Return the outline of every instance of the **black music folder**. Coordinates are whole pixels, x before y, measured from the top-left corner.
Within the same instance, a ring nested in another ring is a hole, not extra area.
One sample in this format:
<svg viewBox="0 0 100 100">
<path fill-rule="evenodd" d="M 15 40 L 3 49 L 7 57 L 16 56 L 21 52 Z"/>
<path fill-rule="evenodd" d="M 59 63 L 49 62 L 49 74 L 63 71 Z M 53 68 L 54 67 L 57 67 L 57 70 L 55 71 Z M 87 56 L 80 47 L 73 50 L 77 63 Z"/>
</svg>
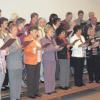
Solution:
<svg viewBox="0 0 100 100">
<path fill-rule="evenodd" d="M 11 46 L 15 41 L 17 39 L 13 39 L 11 38 L 6 42 L 5 43 L 0 49 L 2 49 L 2 50 L 6 48 Z"/>
<path fill-rule="evenodd" d="M 25 41 L 22 46 L 23 46 L 23 48 L 27 47 L 33 40 L 29 41 Z"/>
<path fill-rule="evenodd" d="M 46 44 L 42 46 L 42 48 L 46 48 L 52 43 L 46 43 Z"/>
</svg>

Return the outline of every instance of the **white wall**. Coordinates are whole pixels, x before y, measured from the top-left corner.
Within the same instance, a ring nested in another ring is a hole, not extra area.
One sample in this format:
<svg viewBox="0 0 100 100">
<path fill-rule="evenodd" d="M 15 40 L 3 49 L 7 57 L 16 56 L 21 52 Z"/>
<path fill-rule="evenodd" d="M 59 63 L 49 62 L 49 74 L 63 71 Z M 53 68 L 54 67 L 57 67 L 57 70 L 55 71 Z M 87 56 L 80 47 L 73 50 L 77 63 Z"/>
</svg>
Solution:
<svg viewBox="0 0 100 100">
<path fill-rule="evenodd" d="M 99 3 L 100 5 L 100 0 L 0 0 L 0 10 L 1 8 L 3 12 L 3 16 L 7 16 L 9 19 L 11 15 L 14 11 L 15 12 L 19 14 L 17 15 L 24 17 L 25 17 L 28 21 L 30 17 L 30 13 L 34 11 L 38 13 L 39 13 L 39 15 L 46 18 L 47 19 L 49 18 L 47 17 L 51 14 L 49 13 L 56 13 L 62 18 L 66 17 L 65 16 L 65 14 L 68 10 L 69 11 L 73 12 L 75 19 L 77 15 L 77 11 L 81 9 L 84 10 L 85 14 L 86 19 L 87 17 L 87 15 L 89 11 L 94 11 L 96 14 L 99 20 L 100 20 L 100 11 L 99 13 L 100 8 Z"/>
</svg>

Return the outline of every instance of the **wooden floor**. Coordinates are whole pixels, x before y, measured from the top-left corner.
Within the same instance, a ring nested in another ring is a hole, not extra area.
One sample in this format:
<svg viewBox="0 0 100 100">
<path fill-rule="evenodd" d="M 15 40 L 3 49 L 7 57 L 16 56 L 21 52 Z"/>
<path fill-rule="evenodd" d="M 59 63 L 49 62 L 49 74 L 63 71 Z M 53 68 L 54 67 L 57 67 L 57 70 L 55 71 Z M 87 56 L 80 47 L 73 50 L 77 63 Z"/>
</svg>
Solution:
<svg viewBox="0 0 100 100">
<path fill-rule="evenodd" d="M 36 100 L 62 100 L 60 99 L 64 96 L 80 93 L 78 92 L 83 92 L 89 90 L 91 90 L 95 88 L 100 88 L 100 84 L 94 83 L 90 84 L 86 84 L 86 86 L 80 87 L 73 87 L 68 90 L 57 90 L 58 92 L 49 96 L 50 95 L 43 94 L 41 98 L 33 99 Z M 26 97 L 23 97 L 22 100 L 34 100 Z M 93 95 L 99 95 L 99 97 L 100 97 L 100 93 L 95 94 Z M 93 97 L 98 99 L 97 100 L 100 100 L 100 98 L 99 99 L 96 97 Z M 84 99 L 84 98 L 81 100 L 87 100 L 89 99 Z M 92 100 L 96 100 L 96 99 L 90 99 Z M 81 96 L 80 98 L 77 100 L 80 100 Z M 88 97 L 87 96 L 87 98 L 88 98 Z"/>
<path fill-rule="evenodd" d="M 79 93 L 84 92 L 84 93 L 89 90 L 92 91 L 90 90 L 96 89 L 100 89 L 100 83 L 90 83 L 92 84 L 87 83 L 87 77 L 86 75 L 84 79 L 87 84 L 85 85 L 87 86 L 77 87 L 73 86 L 73 80 L 72 82 L 73 78 L 71 81 L 71 85 L 72 84 L 71 88 L 67 90 L 63 90 L 57 89 L 57 93 L 55 93 L 51 95 L 46 95 L 44 92 L 44 84 L 40 84 L 41 94 L 42 92 L 42 96 L 43 97 L 39 98 L 34 99 L 35 100 L 60 100 L 65 96 L 73 95 L 72 96 L 75 94 L 79 94 L 80 95 Z M 62 100 L 64 100 L 100 100 L 100 90 L 99 92 L 97 91 L 98 92 L 91 94 L 93 95 L 89 95 L 81 97 L 80 96 L 76 99 L 69 99 L 65 97 L 65 99 Z M 22 96 L 21 100 L 33 100 L 33 99 L 31 99 L 26 96 L 26 88 L 21 89 L 24 91 L 24 95 Z M 4 98 L 8 96 L 9 98 L 9 92 L 7 91 L 3 92 L 2 93 L 2 97 Z M 4 100 L 10 100 L 8 99 L 1 99 Z"/>
</svg>

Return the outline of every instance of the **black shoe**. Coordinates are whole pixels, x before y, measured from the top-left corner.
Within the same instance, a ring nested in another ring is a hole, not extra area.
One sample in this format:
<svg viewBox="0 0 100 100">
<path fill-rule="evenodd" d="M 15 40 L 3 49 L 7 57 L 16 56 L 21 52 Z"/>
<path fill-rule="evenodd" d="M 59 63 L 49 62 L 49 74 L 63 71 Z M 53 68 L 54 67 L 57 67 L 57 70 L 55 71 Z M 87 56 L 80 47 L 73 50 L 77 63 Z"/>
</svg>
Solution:
<svg viewBox="0 0 100 100">
<path fill-rule="evenodd" d="M 93 83 L 93 81 L 89 81 L 89 83 Z"/>
<path fill-rule="evenodd" d="M 36 98 L 36 96 L 27 96 L 30 98 Z"/>
<path fill-rule="evenodd" d="M 51 92 L 45 94 L 50 95 L 53 93 Z"/>
<path fill-rule="evenodd" d="M 100 83 L 100 81 L 96 81 L 96 83 Z"/>
<path fill-rule="evenodd" d="M 6 91 L 8 89 L 6 87 L 2 87 L 2 91 Z"/>
<path fill-rule="evenodd" d="M 63 90 L 67 90 L 71 87 L 58 87 Z"/>
<path fill-rule="evenodd" d="M 86 86 L 83 82 L 82 86 Z"/>
<path fill-rule="evenodd" d="M 57 93 L 57 91 L 52 91 L 54 92 L 46 93 L 46 94 L 50 95 L 54 93 Z"/>
<path fill-rule="evenodd" d="M 43 83 L 45 82 L 41 80 L 40 82 Z"/>
<path fill-rule="evenodd" d="M 80 85 L 76 85 L 74 86 L 80 87 L 85 86 L 85 84 L 78 84 Z"/>
<path fill-rule="evenodd" d="M 39 92 L 39 94 L 34 95 L 37 97 L 41 97 L 42 96 Z"/>
</svg>

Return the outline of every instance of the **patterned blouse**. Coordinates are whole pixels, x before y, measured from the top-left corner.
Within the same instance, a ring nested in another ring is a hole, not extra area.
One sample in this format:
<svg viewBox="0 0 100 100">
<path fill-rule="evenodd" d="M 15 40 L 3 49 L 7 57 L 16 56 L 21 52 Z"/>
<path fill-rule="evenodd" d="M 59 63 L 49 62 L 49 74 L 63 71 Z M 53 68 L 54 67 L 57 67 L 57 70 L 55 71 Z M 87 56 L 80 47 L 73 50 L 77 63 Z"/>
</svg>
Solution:
<svg viewBox="0 0 100 100">
<path fill-rule="evenodd" d="M 7 55 L 5 50 L 0 50 L 0 72 L 5 73 L 6 71 L 6 65 L 5 56 Z M 0 41 L 0 47 L 3 47 L 1 46 L 5 43 L 4 42 L 1 38 Z"/>
</svg>

